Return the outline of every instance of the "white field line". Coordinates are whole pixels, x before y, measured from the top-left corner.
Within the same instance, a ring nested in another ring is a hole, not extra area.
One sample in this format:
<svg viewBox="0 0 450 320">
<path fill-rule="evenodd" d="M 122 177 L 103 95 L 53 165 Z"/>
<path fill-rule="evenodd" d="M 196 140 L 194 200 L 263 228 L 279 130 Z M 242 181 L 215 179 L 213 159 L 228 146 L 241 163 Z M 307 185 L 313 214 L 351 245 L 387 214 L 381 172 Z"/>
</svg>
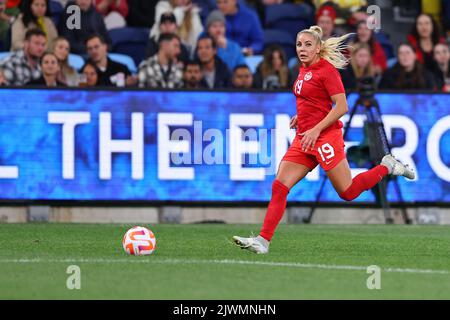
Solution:
<svg viewBox="0 0 450 320">
<path fill-rule="evenodd" d="M 366 271 L 368 267 L 364 266 L 338 265 L 316 264 L 308 264 L 292 262 L 278 262 L 258 261 L 236 260 L 230 260 L 226 259 L 222 260 L 208 260 L 186 259 L 161 259 L 155 258 L 147 259 L 143 257 L 128 257 L 130 258 L 108 259 L 95 258 L 77 259 L 42 259 L 38 258 L 32 259 L 0 259 L 0 264 L 5 264 L 9 263 L 16 264 L 47 263 L 80 263 L 107 264 L 121 263 L 160 264 L 214 264 L 237 265 L 265 266 L 272 267 L 283 267 L 307 269 L 318 269 L 341 270 L 351 270 Z M 450 270 L 417 269 L 405 268 L 382 268 L 383 272 L 402 273 L 427 274 L 450 274 Z"/>
</svg>

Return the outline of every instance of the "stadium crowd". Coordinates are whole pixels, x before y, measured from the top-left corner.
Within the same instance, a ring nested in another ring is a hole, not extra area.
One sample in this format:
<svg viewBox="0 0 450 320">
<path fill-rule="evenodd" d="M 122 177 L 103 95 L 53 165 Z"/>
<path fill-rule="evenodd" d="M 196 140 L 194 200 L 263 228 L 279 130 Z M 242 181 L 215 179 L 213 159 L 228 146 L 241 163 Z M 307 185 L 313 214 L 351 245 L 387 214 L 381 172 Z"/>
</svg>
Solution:
<svg viewBox="0 0 450 320">
<path fill-rule="evenodd" d="M 350 64 L 341 74 L 346 90 L 355 90 L 362 79 L 372 78 L 381 90 L 426 90 L 450 92 L 450 52 L 445 33 L 450 29 L 450 1 L 437 1 L 442 4 L 440 12 L 428 13 L 420 8 L 409 33 L 394 53 L 388 34 L 396 30 L 373 30 L 377 22 L 367 14 L 367 6 L 373 2 L 364 0 L 343 1 L 299 0 L 103 0 L 0 0 L 0 85 L 85 86 L 104 86 L 154 88 L 223 89 L 247 90 L 251 89 L 280 90 L 290 89 L 300 68 L 295 51 L 295 36 L 297 32 L 314 24 L 321 26 L 325 38 L 351 32 L 355 33 L 350 42 L 352 49 L 347 53 L 351 57 Z"/>
</svg>

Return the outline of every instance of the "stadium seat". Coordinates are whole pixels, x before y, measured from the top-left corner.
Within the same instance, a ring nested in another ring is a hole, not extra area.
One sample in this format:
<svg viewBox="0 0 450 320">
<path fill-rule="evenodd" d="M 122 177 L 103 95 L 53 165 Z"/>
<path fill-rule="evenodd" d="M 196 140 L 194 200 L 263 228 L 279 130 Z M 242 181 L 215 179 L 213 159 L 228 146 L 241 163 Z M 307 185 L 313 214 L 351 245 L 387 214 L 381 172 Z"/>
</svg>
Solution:
<svg viewBox="0 0 450 320">
<path fill-rule="evenodd" d="M 59 21 L 62 14 L 64 10 L 64 8 L 60 2 L 52 0 L 50 0 L 48 3 L 51 15 L 51 18 L 56 26 L 58 26 Z"/>
<path fill-rule="evenodd" d="M 295 45 L 295 38 L 290 35 L 289 33 L 279 30 L 265 29 L 264 32 L 264 45 L 265 47 L 272 44 L 279 44 L 284 50 L 288 60 L 296 56 Z"/>
<path fill-rule="evenodd" d="M 11 52 L 7 51 L 5 52 L 0 52 L 0 63 L 4 60 L 10 56 Z"/>
<path fill-rule="evenodd" d="M 395 58 L 391 58 L 387 60 L 387 67 L 389 68 L 393 67 L 398 61 L 397 58 L 393 57 Z"/>
<path fill-rule="evenodd" d="M 127 66 L 131 73 L 135 74 L 136 72 L 137 74 L 137 68 L 135 63 L 133 59 L 129 56 L 123 54 L 113 53 L 109 53 L 108 55 L 110 59 L 123 64 Z"/>
<path fill-rule="evenodd" d="M 69 65 L 70 65 L 77 70 L 81 70 L 85 62 L 82 56 L 75 54 L 71 54 L 73 53 L 69 54 Z"/>
<path fill-rule="evenodd" d="M 288 62 L 288 68 L 291 69 L 297 64 L 298 61 L 299 63 L 299 58 L 298 60 L 297 56 L 290 58 Z"/>
<path fill-rule="evenodd" d="M 265 28 L 281 30 L 288 33 L 295 38 L 298 32 L 306 28 L 310 27 L 313 23 L 314 16 L 312 8 L 310 6 L 303 4 L 294 4 L 287 3 L 283 4 L 269 5 L 265 7 L 265 23 L 264 21 Z"/>
<path fill-rule="evenodd" d="M 111 52 L 123 54 L 130 56 L 134 61 L 135 65 L 138 66 L 141 61 L 145 59 L 145 49 L 148 41 L 149 35 L 149 29 L 143 28 L 123 27 L 125 28 L 118 28 L 110 30 L 109 34 L 112 40 L 112 45 Z"/>
<path fill-rule="evenodd" d="M 257 66 L 262 62 L 263 58 L 263 56 L 261 55 L 256 55 L 252 56 L 249 56 L 245 57 L 245 61 L 252 73 L 255 73 L 256 71 Z"/>
</svg>

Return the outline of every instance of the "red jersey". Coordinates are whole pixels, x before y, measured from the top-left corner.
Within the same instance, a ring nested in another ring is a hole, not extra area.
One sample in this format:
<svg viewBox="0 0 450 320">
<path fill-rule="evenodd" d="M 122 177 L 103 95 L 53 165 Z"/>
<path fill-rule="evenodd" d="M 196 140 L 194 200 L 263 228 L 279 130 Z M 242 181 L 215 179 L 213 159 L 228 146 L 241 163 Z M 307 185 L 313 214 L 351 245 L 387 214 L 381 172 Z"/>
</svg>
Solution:
<svg viewBox="0 0 450 320">
<path fill-rule="evenodd" d="M 293 91 L 296 97 L 297 113 L 297 133 L 302 133 L 312 128 L 327 116 L 331 109 L 333 104 L 331 96 L 345 92 L 341 77 L 339 73 L 333 65 L 324 59 L 320 59 L 320 61 L 308 67 L 301 67 L 299 71 L 299 75 L 293 87 Z M 338 120 L 321 132 L 325 132 L 334 129 L 339 129 L 343 127 L 342 122 Z"/>
</svg>

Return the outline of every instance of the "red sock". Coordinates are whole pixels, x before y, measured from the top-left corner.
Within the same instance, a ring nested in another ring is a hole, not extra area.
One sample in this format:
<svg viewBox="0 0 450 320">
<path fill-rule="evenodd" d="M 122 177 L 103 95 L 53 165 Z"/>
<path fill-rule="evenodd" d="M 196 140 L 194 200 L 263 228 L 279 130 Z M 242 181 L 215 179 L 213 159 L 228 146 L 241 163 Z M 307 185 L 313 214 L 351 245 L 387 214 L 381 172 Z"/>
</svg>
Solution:
<svg viewBox="0 0 450 320">
<path fill-rule="evenodd" d="M 260 234 L 263 238 L 269 241 L 271 240 L 275 230 L 281 219 L 284 213 L 286 206 L 287 200 L 287 196 L 289 192 L 289 188 L 287 187 L 278 180 L 274 180 L 272 187 L 272 195 Z"/>
<path fill-rule="evenodd" d="M 352 180 L 352 184 L 349 188 L 339 195 L 343 199 L 347 201 L 351 201 L 358 197 L 362 192 L 370 189 L 382 180 L 388 173 L 388 168 L 382 165 L 379 165 L 366 172 L 362 173 L 358 175 Z"/>
</svg>

